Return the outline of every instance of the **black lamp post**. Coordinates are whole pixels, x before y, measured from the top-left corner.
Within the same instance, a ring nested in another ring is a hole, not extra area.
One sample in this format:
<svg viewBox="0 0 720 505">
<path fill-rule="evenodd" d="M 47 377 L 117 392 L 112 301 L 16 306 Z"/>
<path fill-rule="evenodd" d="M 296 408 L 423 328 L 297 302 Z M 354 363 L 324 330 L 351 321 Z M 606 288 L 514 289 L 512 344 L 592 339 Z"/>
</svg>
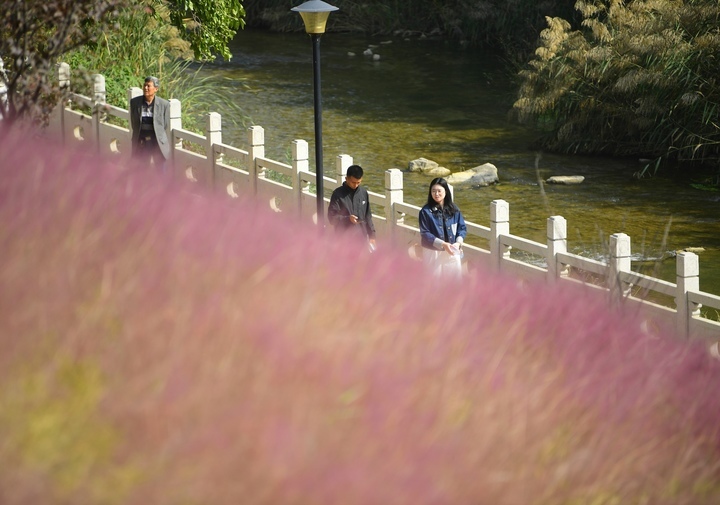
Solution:
<svg viewBox="0 0 720 505">
<path fill-rule="evenodd" d="M 315 137 L 316 178 L 317 196 L 317 221 L 320 231 L 324 226 L 324 202 L 322 128 L 322 113 L 320 71 L 320 37 L 325 31 L 326 23 L 330 12 L 338 10 L 338 7 L 332 6 L 321 0 L 310 0 L 290 10 L 299 12 L 305 25 L 306 32 L 311 36 L 313 45 L 314 107 Z"/>
</svg>

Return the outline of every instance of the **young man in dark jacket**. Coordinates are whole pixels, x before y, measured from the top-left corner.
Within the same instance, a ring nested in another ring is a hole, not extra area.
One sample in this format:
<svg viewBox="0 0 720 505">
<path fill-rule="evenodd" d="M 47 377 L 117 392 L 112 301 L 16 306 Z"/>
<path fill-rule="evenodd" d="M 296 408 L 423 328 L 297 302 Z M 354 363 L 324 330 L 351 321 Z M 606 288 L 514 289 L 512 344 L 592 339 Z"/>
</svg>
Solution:
<svg viewBox="0 0 720 505">
<path fill-rule="evenodd" d="M 328 212 L 328 220 L 334 226 L 336 230 L 349 231 L 368 241 L 371 250 L 375 249 L 375 229 L 373 224 L 368 192 L 361 184 L 364 170 L 358 165 L 352 165 L 347 169 L 345 181 L 342 185 L 334 190 L 331 197 Z"/>
</svg>

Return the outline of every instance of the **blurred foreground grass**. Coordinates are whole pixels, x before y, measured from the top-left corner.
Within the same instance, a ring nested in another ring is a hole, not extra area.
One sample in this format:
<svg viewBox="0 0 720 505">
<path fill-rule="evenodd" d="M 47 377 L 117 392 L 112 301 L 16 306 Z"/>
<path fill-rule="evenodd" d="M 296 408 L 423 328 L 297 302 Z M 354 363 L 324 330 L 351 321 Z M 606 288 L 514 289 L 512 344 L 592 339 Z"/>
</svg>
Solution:
<svg viewBox="0 0 720 505">
<path fill-rule="evenodd" d="M 15 137 L 0 139 L 0 242 L 2 249 L 0 280 L 0 504 L 262 504 L 440 504 L 477 503 L 537 505 L 715 504 L 720 501 L 719 366 L 702 348 L 678 340 L 634 314 L 610 308 L 603 297 L 585 291 L 519 282 L 487 272 L 476 272 L 459 282 L 431 277 L 401 251 L 383 250 L 371 255 L 329 233 L 319 238 L 313 226 L 259 209 L 248 196 L 235 203 L 189 191 L 185 185 L 151 173 L 146 166 L 116 166 L 82 153 L 31 148 Z"/>
</svg>

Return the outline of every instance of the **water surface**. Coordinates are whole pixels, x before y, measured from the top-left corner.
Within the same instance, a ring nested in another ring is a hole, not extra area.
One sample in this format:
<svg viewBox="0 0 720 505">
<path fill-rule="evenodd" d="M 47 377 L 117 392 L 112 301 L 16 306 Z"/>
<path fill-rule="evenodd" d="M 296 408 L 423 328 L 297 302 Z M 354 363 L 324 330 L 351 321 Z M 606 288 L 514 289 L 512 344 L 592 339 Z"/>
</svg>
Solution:
<svg viewBox="0 0 720 505">
<path fill-rule="evenodd" d="M 325 174 L 333 174 L 337 155 L 348 154 L 367 171 L 363 182 L 373 191 L 383 192 L 384 171 L 390 168 L 405 169 L 409 161 L 424 156 L 455 172 L 489 162 L 498 167 L 500 184 L 485 188 L 455 187 L 455 197 L 467 219 L 488 226 L 491 200 L 504 199 L 510 203 L 511 232 L 544 243 L 547 216 L 560 215 L 568 219 L 569 251 L 597 258 L 605 257 L 609 234 L 622 232 L 630 235 L 635 258 L 634 269 L 650 266 L 660 278 L 675 282 L 675 262 L 668 253 L 688 247 L 700 247 L 701 289 L 720 295 L 720 192 L 699 191 L 678 177 L 632 178 L 643 165 L 637 160 L 540 154 L 528 149 L 535 133 L 515 123 L 508 115 L 515 97 L 515 86 L 501 63 L 490 54 L 441 41 L 348 35 L 328 33 L 321 40 L 321 76 L 323 103 L 323 138 Z M 265 127 L 267 157 L 289 162 L 291 142 L 296 138 L 308 141 L 314 168 L 314 137 L 312 45 L 306 34 L 282 34 L 257 31 L 241 31 L 231 45 L 233 60 L 205 66 L 204 72 L 217 78 L 217 85 L 228 87 L 253 124 Z M 417 205 L 425 203 L 430 178 L 417 174 L 405 173 L 405 200 Z M 246 148 L 246 132 L 224 119 L 223 141 Z M 581 185 L 567 186 L 540 184 L 551 175 L 583 175 L 586 180 Z M 376 61 L 362 53 L 370 47 L 381 58 Z"/>
</svg>

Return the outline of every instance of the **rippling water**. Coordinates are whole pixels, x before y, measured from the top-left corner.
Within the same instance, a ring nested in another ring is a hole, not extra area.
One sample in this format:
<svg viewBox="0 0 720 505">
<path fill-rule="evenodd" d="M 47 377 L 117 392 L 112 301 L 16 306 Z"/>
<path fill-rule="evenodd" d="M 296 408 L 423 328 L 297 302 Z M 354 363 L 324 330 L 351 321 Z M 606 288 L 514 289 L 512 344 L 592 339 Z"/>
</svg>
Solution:
<svg viewBox="0 0 720 505">
<path fill-rule="evenodd" d="M 467 219 L 488 226 L 491 200 L 504 199 L 510 203 L 511 232 L 538 241 L 544 241 L 547 216 L 560 215 L 567 219 L 570 251 L 599 259 L 604 256 L 609 235 L 621 232 L 630 234 L 637 268 L 651 266 L 659 277 L 675 282 L 675 263 L 667 252 L 688 247 L 700 247 L 701 289 L 720 295 L 720 192 L 696 191 L 685 181 L 669 177 L 634 179 L 631 175 L 643 167 L 638 161 L 539 154 L 527 149 L 533 134 L 507 117 L 515 96 L 514 86 L 499 61 L 485 53 L 434 40 L 364 37 L 327 33 L 321 40 L 324 166 L 326 175 L 334 173 L 336 155 L 348 154 L 367 171 L 363 182 L 373 191 L 382 192 L 385 169 L 406 168 L 409 161 L 424 156 L 455 172 L 488 162 L 498 167 L 500 184 L 486 188 L 455 187 L 455 197 Z M 203 72 L 217 78 L 217 85 L 229 87 L 253 124 L 265 127 L 267 157 L 288 162 L 291 143 L 295 138 L 309 141 L 312 167 L 314 148 L 312 48 L 308 35 L 242 31 L 231 45 L 233 61 L 207 65 Z M 420 206 L 427 198 L 428 176 L 405 173 L 405 199 Z M 539 184 L 552 175 L 584 175 L 584 183 L 573 186 Z M 245 148 L 246 133 L 224 121 L 224 141 Z M 362 55 L 370 47 L 380 60 Z"/>
</svg>

